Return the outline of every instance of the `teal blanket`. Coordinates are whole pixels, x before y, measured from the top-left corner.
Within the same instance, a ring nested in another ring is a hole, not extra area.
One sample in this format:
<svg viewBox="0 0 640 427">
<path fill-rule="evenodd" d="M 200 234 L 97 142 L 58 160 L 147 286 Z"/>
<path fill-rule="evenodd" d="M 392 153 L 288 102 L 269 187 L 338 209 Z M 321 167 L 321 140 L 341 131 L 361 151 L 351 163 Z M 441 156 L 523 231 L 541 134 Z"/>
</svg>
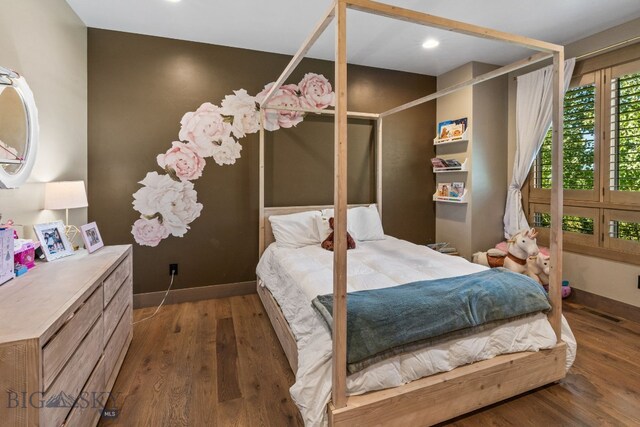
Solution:
<svg viewBox="0 0 640 427">
<path fill-rule="evenodd" d="M 529 277 L 503 269 L 492 269 L 464 276 L 411 283 L 394 287 L 348 293 L 347 300 L 347 356 L 348 370 L 353 373 L 390 356 L 413 350 L 445 340 L 469 335 L 530 314 L 549 311 L 551 307 L 546 294 L 541 286 Z M 317 296 L 313 301 L 313 305 L 320 313 L 331 329 L 332 324 L 333 294 Z"/>
</svg>

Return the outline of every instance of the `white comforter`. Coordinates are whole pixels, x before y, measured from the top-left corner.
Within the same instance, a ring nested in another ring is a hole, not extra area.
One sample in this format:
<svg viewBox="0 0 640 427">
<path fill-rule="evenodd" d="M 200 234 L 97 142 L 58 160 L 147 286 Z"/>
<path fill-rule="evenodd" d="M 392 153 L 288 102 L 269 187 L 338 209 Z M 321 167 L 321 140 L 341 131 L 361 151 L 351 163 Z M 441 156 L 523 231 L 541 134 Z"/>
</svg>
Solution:
<svg viewBox="0 0 640 427">
<path fill-rule="evenodd" d="M 295 384 L 290 389 L 291 396 L 299 408 L 306 426 L 326 425 L 326 406 L 330 398 L 331 386 L 331 333 L 321 317 L 312 307 L 311 302 L 317 295 L 332 293 L 332 266 L 333 254 L 316 245 L 297 249 L 281 248 L 274 243 L 267 248 L 258 265 L 257 274 L 279 304 L 296 338 L 299 358 Z M 500 354 L 524 351 L 538 351 L 555 345 L 555 335 L 544 313 L 511 322 L 466 338 L 449 341 L 417 351 L 393 357 L 347 377 L 348 394 L 361 394 L 369 391 L 399 386 L 428 375 L 451 370 L 459 366 L 491 358 Z M 416 281 L 464 275 L 484 270 L 483 266 L 470 263 L 462 258 L 440 254 L 425 247 L 387 236 L 385 240 L 358 243 L 357 249 L 348 251 L 348 269 L 347 292 L 389 287 Z M 563 317 L 563 339 L 568 344 L 567 369 L 571 366 L 575 358 L 576 341 L 568 325 Z"/>
</svg>

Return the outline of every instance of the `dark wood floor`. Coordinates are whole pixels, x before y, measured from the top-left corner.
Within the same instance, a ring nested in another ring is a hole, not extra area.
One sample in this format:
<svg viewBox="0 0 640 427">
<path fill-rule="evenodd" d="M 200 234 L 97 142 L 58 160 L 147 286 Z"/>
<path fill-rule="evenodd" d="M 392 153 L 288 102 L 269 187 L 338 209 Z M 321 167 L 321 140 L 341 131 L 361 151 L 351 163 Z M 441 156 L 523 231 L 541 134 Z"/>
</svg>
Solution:
<svg viewBox="0 0 640 427">
<path fill-rule="evenodd" d="M 114 388 L 119 416 L 114 419 L 102 419 L 101 426 L 295 426 L 302 425 L 297 409 L 289 397 L 288 389 L 295 380 L 257 295 L 166 306 L 151 320 L 135 325 L 134 338 Z M 453 426 L 640 426 L 640 324 L 617 319 L 574 304 L 565 304 L 565 314 L 573 329 L 579 344 L 577 360 L 567 377 L 558 384 L 550 385 L 446 423 Z M 154 309 L 135 310 L 134 318 L 139 319 L 150 314 Z"/>
</svg>

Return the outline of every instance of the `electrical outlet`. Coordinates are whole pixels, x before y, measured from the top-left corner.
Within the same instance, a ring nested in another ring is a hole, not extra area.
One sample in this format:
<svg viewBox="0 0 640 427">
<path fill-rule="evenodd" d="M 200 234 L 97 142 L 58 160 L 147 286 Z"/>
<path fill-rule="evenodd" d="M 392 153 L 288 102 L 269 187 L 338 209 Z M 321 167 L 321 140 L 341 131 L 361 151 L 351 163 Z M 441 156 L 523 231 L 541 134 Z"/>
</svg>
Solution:
<svg viewBox="0 0 640 427">
<path fill-rule="evenodd" d="M 169 267 L 169 274 L 172 275 L 178 275 L 178 264 L 170 264 Z"/>
</svg>

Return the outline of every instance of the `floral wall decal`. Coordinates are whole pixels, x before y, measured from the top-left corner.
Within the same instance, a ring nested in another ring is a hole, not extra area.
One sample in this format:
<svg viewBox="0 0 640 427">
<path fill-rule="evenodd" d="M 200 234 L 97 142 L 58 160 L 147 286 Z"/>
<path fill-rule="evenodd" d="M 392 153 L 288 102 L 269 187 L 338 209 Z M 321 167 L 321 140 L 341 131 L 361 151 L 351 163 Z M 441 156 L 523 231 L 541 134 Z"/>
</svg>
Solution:
<svg viewBox="0 0 640 427">
<path fill-rule="evenodd" d="M 133 208 L 142 215 L 132 226 L 132 234 L 139 245 L 154 247 L 169 236 L 182 237 L 190 230 L 189 224 L 199 217 L 204 205 L 197 202 L 197 194 L 193 182 L 202 176 L 207 158 L 212 158 L 217 165 L 233 165 L 241 156 L 242 145 L 236 141 L 260 130 L 260 114 L 259 105 L 274 84 L 273 82 L 266 85 L 262 91 L 255 96 L 250 96 L 245 89 L 236 90 L 221 101 L 220 107 L 206 101 L 196 111 L 186 113 L 181 120 L 178 141 L 174 141 L 166 152 L 157 156 L 157 164 L 166 173 L 150 172 L 139 183 L 143 185 L 133 196 Z M 298 84 L 281 85 L 270 100 L 269 105 L 290 108 L 323 109 L 334 105 L 335 96 L 330 83 L 323 75 L 308 72 Z M 270 131 L 293 127 L 302 122 L 305 116 L 303 112 L 284 110 L 268 110 L 265 114 L 264 129 Z"/>
</svg>

